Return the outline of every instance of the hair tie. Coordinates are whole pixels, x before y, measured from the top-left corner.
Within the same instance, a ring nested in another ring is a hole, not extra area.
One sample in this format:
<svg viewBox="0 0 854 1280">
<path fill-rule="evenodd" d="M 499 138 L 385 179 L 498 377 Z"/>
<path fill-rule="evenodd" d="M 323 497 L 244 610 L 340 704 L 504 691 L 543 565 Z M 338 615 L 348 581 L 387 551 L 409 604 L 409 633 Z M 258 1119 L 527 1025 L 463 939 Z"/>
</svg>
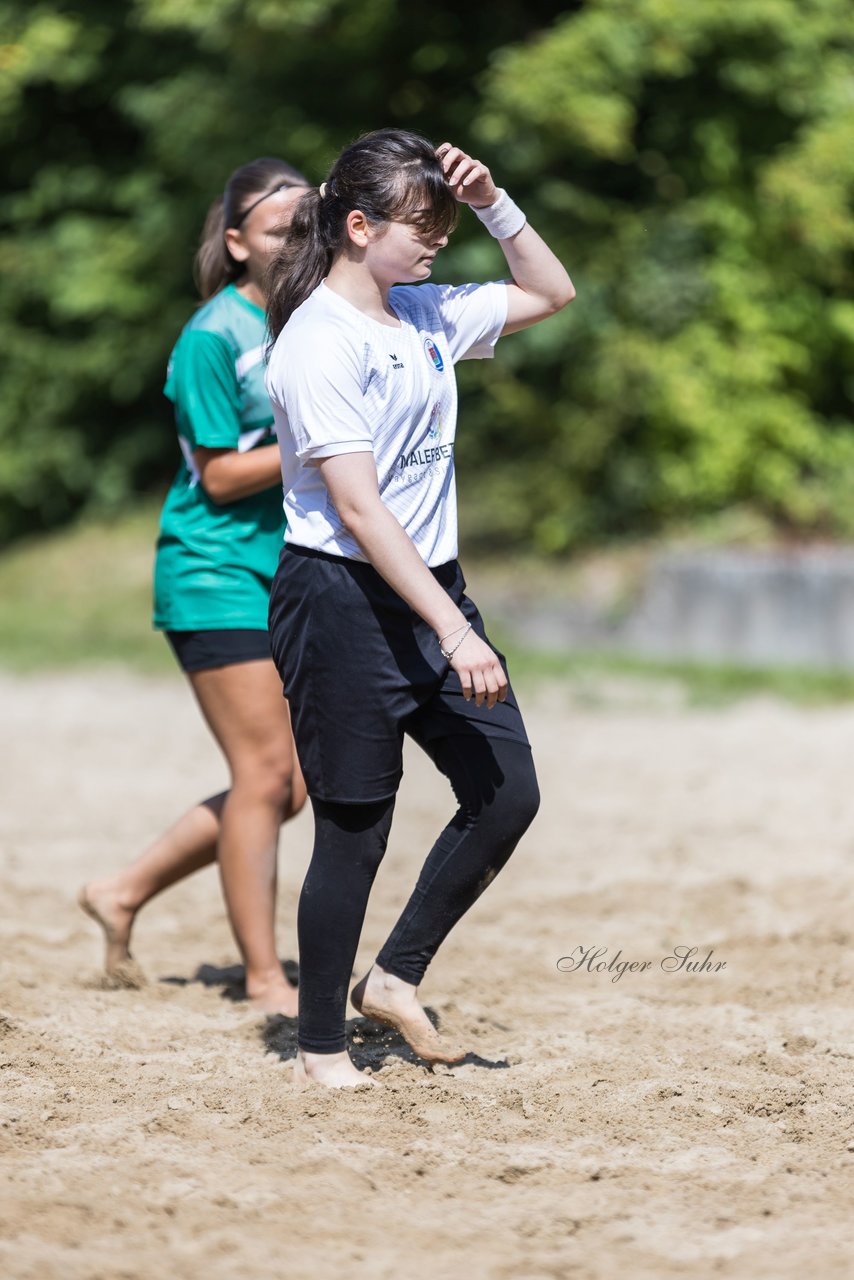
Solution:
<svg viewBox="0 0 854 1280">
<path fill-rule="evenodd" d="M 319 195 L 321 199 L 325 198 L 327 187 L 326 181 L 320 184 L 319 191 Z"/>
</svg>

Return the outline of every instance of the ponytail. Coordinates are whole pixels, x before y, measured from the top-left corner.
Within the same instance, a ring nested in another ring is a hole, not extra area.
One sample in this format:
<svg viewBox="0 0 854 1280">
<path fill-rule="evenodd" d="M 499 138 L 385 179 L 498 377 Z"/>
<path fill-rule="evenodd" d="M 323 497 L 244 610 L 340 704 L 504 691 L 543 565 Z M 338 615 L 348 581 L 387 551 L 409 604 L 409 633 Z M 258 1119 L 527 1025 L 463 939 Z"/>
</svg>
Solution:
<svg viewBox="0 0 854 1280">
<path fill-rule="evenodd" d="M 274 342 L 292 314 L 313 291 L 325 276 L 331 266 L 333 253 L 322 225 L 320 192 L 318 188 L 309 188 L 296 204 L 285 241 L 270 266 L 266 288 L 268 328 Z"/>
<path fill-rule="evenodd" d="M 399 129 L 382 129 L 362 136 L 342 152 L 321 188 L 308 188 L 296 206 L 286 239 L 270 267 L 266 288 L 269 329 L 273 343 L 291 316 L 324 278 L 336 257 L 346 250 L 348 242 L 347 219 L 351 210 L 360 209 L 369 223 L 375 226 L 402 218 L 426 234 L 445 235 L 455 226 L 458 214 L 457 203 L 450 189 L 432 143 L 419 135 Z"/>
<path fill-rule="evenodd" d="M 224 199 L 220 196 L 211 205 L 204 224 L 201 241 L 194 262 L 194 279 L 203 302 L 207 301 L 241 274 L 241 268 L 228 251 L 225 240 L 225 214 Z"/>
<path fill-rule="evenodd" d="M 245 164 L 233 172 L 227 181 L 223 195 L 215 200 L 208 211 L 195 261 L 194 277 L 203 302 L 207 301 L 227 285 L 241 277 L 246 269 L 229 252 L 225 238 L 225 229 L 239 226 L 257 204 L 280 189 L 309 186 L 302 173 L 286 162 L 274 157 L 263 157 Z"/>
</svg>

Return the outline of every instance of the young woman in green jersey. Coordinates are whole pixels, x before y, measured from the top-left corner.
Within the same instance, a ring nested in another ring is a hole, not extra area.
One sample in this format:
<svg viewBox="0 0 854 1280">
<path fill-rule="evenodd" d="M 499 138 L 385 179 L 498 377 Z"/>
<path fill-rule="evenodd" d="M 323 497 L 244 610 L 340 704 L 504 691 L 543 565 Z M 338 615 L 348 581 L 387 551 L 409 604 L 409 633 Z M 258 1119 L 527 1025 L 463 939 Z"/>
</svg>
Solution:
<svg viewBox="0 0 854 1280">
<path fill-rule="evenodd" d="M 261 1011 L 295 1015 L 298 995 L 283 975 L 275 943 L 276 858 L 279 826 L 302 807 L 306 793 L 293 745 L 288 709 L 270 652 L 267 624 L 268 597 L 282 544 L 284 525 L 280 464 L 270 403 L 263 382 L 266 271 L 307 182 L 299 172 L 278 159 L 262 158 L 237 169 L 209 213 L 195 265 L 203 304 L 182 331 L 169 363 L 165 393 L 173 401 L 183 462 L 164 504 L 155 565 L 155 627 L 164 630 L 230 770 L 230 789 L 192 807 L 133 863 L 114 876 L 90 882 L 80 893 L 80 904 L 101 926 L 106 937 L 106 971 L 114 981 L 136 986 L 142 978 L 130 955 L 130 935 L 137 911 L 161 890 L 216 860 L 233 931 L 245 965 L 247 996 Z"/>
</svg>

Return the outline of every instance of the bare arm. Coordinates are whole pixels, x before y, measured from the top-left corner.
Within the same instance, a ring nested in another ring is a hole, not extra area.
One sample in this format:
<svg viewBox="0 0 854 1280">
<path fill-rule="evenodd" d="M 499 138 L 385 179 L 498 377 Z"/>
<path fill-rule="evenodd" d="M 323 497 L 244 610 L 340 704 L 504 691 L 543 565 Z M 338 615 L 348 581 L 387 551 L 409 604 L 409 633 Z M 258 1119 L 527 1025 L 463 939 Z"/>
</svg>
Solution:
<svg viewBox="0 0 854 1280">
<path fill-rule="evenodd" d="M 508 286 L 508 312 L 502 335 L 526 328 L 554 314 L 574 299 L 575 289 L 567 272 L 553 252 L 532 227 L 527 222 L 517 234 L 498 241 L 508 263 L 512 279 Z M 469 204 L 474 208 L 484 208 L 494 204 L 499 194 L 488 168 L 448 143 L 444 143 L 437 150 L 448 183 L 458 201 Z"/>
<path fill-rule="evenodd" d="M 268 489 L 281 482 L 280 452 L 276 444 L 262 446 L 241 454 L 237 449 L 217 449 L 202 447 L 196 449 L 193 455 L 202 486 L 212 501 L 218 505 L 230 503 Z"/>
<path fill-rule="evenodd" d="M 512 238 L 499 241 L 514 282 L 508 285 L 508 315 L 502 330 L 502 336 L 528 327 L 563 309 L 576 295 L 571 279 L 563 266 L 534 229 L 528 223 Z"/>
<path fill-rule="evenodd" d="M 379 574 L 436 632 L 437 642 L 450 635 L 447 647 L 452 647 L 467 624 L 465 617 L 432 575 L 405 531 L 380 499 L 373 453 L 363 452 L 342 454 L 320 460 L 319 467 L 340 518 Z M 469 631 L 453 658 L 451 665 L 460 677 L 464 695 L 468 700 L 474 692 L 476 705 L 492 706 L 506 697 L 507 681 L 497 655 L 473 631 Z"/>
</svg>

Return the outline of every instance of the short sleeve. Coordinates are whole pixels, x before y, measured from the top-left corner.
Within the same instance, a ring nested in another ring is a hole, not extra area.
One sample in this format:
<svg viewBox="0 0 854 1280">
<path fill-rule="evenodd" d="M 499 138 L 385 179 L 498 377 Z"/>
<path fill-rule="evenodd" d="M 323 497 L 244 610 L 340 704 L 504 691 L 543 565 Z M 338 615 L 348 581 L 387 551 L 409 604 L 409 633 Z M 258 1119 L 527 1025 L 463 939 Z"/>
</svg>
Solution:
<svg viewBox="0 0 854 1280">
<path fill-rule="evenodd" d="M 285 413 L 297 456 L 304 463 L 348 452 L 370 452 L 373 448 L 372 433 L 364 413 L 361 363 L 358 350 L 335 328 L 318 329 L 307 327 L 292 335 L 285 334 L 272 353 L 267 374 L 267 389 L 272 399 Z"/>
<path fill-rule="evenodd" d="M 439 285 L 421 285 L 418 292 L 429 290 L 449 346 L 453 363 L 466 359 L 491 358 L 494 354 L 494 347 L 506 322 L 508 305 L 506 284 L 500 280 L 481 284 L 467 284 L 459 286 Z"/>
<path fill-rule="evenodd" d="M 182 335 L 174 351 L 167 378 L 165 394 L 175 403 L 181 431 L 188 439 L 191 447 L 238 448 L 240 436 L 239 394 L 233 350 L 219 334 L 202 330 L 189 330 Z"/>
</svg>

